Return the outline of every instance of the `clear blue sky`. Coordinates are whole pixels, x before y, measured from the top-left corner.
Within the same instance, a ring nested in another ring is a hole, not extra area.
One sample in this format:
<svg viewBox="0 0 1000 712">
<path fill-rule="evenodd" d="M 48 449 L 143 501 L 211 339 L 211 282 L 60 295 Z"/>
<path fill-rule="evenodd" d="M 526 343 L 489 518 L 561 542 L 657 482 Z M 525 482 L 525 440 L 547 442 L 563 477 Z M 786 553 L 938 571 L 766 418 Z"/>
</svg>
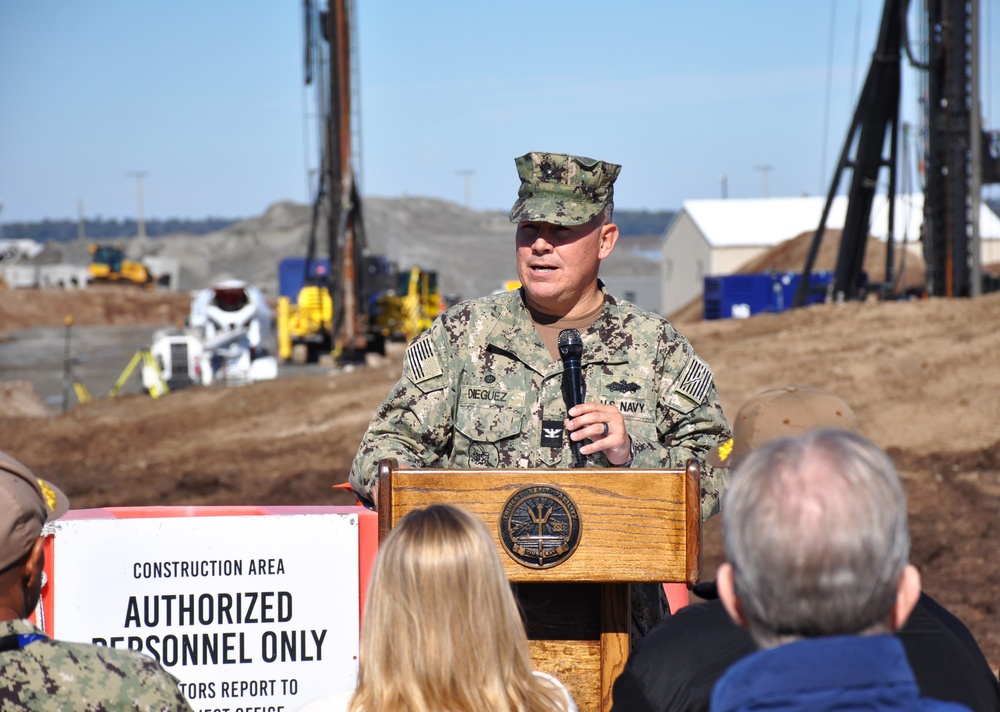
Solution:
<svg viewBox="0 0 1000 712">
<path fill-rule="evenodd" d="M 875 42 L 882 3 L 876 0 L 723 0 L 685 1 L 509 0 L 505 2 L 358 0 L 362 192 L 370 196 L 426 195 L 463 203 L 468 169 L 472 208 L 508 210 L 517 191 L 513 157 L 534 149 L 577 153 L 624 164 L 615 194 L 619 208 L 676 210 L 686 198 L 720 198 L 724 173 L 730 198 L 769 195 L 825 194 Z M 308 202 L 308 173 L 320 154 L 302 69 L 302 0 L 87 0 L 0 0 L 0 223 L 75 218 L 81 200 L 86 217 L 135 218 L 138 209 L 136 171 L 147 171 L 142 183 L 146 218 L 254 217 L 280 199 Z M 1000 71 L 991 72 L 993 46 L 1000 54 L 1000 0 L 982 0 L 983 48 L 983 111 L 992 129 L 1000 125 Z M 914 97 L 917 80 L 908 74 L 905 92 Z"/>
</svg>

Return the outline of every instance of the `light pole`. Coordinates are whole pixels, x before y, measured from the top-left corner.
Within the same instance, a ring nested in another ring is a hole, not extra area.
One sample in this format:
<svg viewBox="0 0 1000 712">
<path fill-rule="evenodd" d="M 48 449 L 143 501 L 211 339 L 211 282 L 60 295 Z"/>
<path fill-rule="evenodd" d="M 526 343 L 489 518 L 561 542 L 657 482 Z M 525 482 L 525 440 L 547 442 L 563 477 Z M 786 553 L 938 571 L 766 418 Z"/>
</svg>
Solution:
<svg viewBox="0 0 1000 712">
<path fill-rule="evenodd" d="M 81 243 L 85 242 L 85 227 L 84 208 L 82 199 L 78 201 L 78 224 L 77 237 L 79 242 Z"/>
<path fill-rule="evenodd" d="M 471 209 L 471 176 L 476 172 L 471 169 L 456 170 L 457 175 L 464 176 L 465 198 L 465 205 L 467 209 Z"/>
<path fill-rule="evenodd" d="M 145 227 L 143 207 L 143 197 L 142 180 L 144 176 L 148 175 L 148 171 L 132 171 L 127 174 L 137 179 L 138 209 L 137 221 L 138 237 L 139 240 L 144 240 L 146 236 L 145 231 Z"/>
<path fill-rule="evenodd" d="M 768 176 L 773 167 L 772 165 L 756 165 L 754 169 L 762 172 L 763 186 L 763 198 L 769 198 Z"/>
</svg>

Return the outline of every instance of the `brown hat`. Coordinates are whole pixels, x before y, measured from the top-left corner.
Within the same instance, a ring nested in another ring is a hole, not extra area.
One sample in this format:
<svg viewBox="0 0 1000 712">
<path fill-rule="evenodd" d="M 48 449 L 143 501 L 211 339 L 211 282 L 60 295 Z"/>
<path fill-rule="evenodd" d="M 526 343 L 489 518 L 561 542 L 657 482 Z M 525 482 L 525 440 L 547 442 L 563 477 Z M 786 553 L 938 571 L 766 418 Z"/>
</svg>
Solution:
<svg viewBox="0 0 1000 712">
<path fill-rule="evenodd" d="M 809 386 L 790 386 L 766 391 L 748 400 L 739 411 L 733 424 L 733 438 L 710 450 L 705 459 L 708 464 L 719 467 L 732 467 L 757 448 L 772 440 L 782 437 L 795 436 L 814 429 L 823 428 L 835 428 L 860 433 L 860 428 L 857 419 L 849 405 L 834 394 Z"/>
<path fill-rule="evenodd" d="M 38 478 L 22 463 L 4 452 L 0 452 L 0 571 L 4 570 L 27 553 L 40 535 L 44 524 L 56 519 L 69 509 L 69 501 L 65 494 L 51 483 Z"/>
</svg>

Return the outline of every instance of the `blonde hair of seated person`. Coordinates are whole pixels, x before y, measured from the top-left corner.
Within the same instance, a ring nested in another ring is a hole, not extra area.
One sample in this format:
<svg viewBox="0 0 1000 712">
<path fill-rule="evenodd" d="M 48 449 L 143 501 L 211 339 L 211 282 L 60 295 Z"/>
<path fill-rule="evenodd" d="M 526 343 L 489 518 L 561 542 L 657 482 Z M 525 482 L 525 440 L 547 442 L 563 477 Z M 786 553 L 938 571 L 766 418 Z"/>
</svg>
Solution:
<svg viewBox="0 0 1000 712">
<path fill-rule="evenodd" d="M 408 513 L 381 544 L 369 588 L 361 634 L 358 686 L 348 708 L 353 712 L 457 712 L 566 710 L 566 693 L 534 673 L 525 630 L 494 544 L 484 524 L 463 510 L 447 505 L 435 505 Z"/>
</svg>

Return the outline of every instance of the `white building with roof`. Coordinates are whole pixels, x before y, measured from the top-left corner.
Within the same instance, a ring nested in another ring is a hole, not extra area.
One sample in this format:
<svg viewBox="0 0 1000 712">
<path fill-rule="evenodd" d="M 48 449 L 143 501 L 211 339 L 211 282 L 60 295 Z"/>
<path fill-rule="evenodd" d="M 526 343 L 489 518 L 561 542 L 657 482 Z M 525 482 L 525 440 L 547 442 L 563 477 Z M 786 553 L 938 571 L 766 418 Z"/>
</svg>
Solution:
<svg viewBox="0 0 1000 712">
<path fill-rule="evenodd" d="M 705 277 L 732 274 L 747 262 L 783 242 L 818 227 L 826 197 L 809 197 L 747 199 L 685 200 L 681 210 L 666 230 L 661 247 L 662 306 L 661 313 L 669 315 L 702 294 Z M 898 241 L 918 242 L 923 218 L 923 194 L 896 196 L 894 234 Z M 1000 218 L 983 202 L 980 217 L 981 256 L 983 265 L 1000 261 Z M 888 201 L 885 195 L 876 195 L 872 205 L 870 235 L 885 240 L 888 232 Z M 844 195 L 834 198 L 826 223 L 826 229 L 843 229 L 848 202 Z"/>
</svg>

